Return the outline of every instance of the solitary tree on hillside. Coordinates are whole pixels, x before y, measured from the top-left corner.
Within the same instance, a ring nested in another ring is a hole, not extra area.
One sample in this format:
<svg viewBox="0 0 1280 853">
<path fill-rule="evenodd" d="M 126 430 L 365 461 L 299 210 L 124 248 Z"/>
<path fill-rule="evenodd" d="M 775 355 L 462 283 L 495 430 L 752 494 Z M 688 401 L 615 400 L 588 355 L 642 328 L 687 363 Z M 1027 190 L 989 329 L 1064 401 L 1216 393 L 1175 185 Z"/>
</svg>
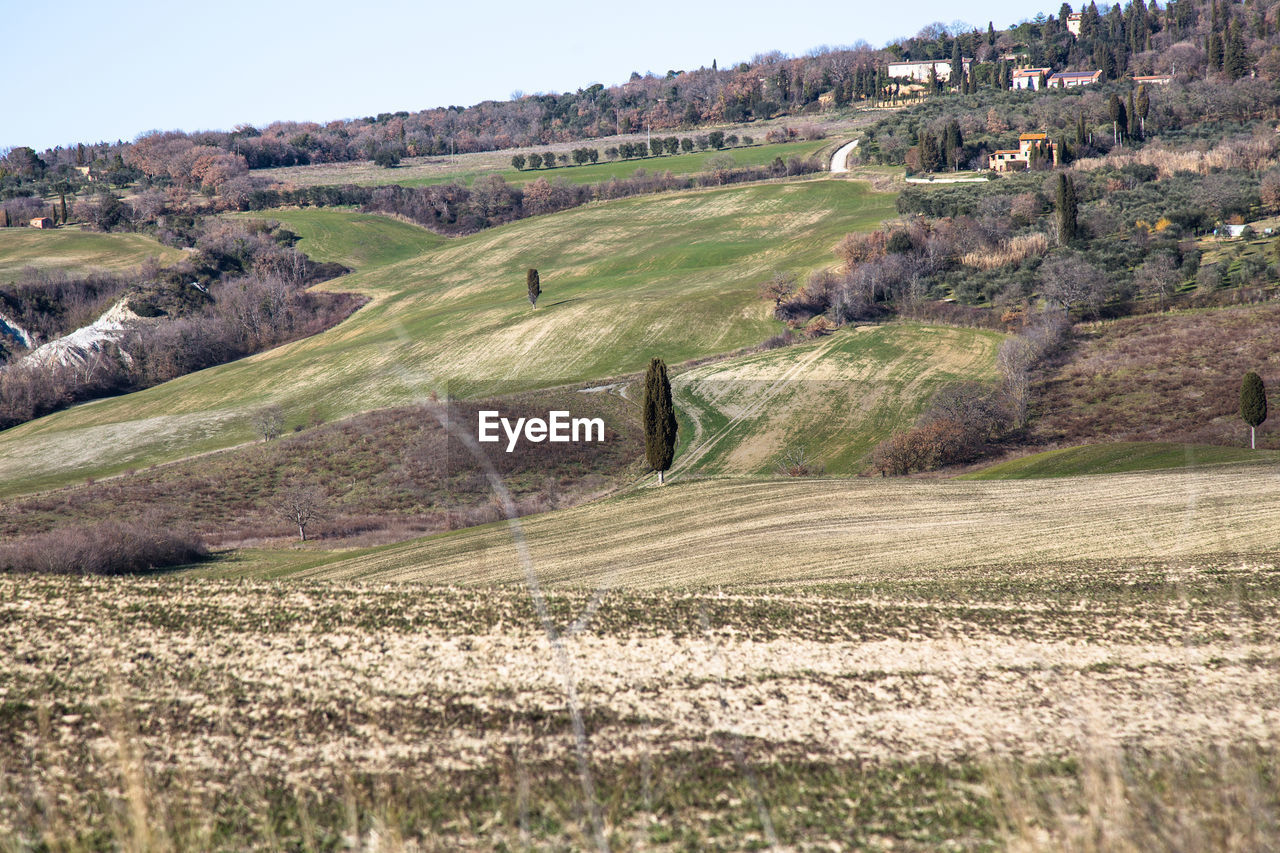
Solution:
<svg viewBox="0 0 1280 853">
<path fill-rule="evenodd" d="M 541 293 L 539 271 L 533 267 L 527 270 L 526 278 L 528 298 L 533 308 L 536 309 L 536 302 Z"/>
<path fill-rule="evenodd" d="M 778 271 L 767 281 L 760 286 L 760 293 L 763 298 L 772 299 L 775 303 L 775 309 L 780 308 L 782 302 L 790 298 L 797 291 L 797 283 L 794 275 L 788 272 Z"/>
<path fill-rule="evenodd" d="M 646 461 L 650 468 L 658 472 L 660 485 L 665 484 L 665 471 L 670 468 L 674 455 L 678 427 L 665 363 L 660 358 L 652 358 L 646 373 L 643 415 L 646 449 Z"/>
<path fill-rule="evenodd" d="M 306 541 L 306 530 L 308 525 L 323 518 L 326 506 L 325 496 L 318 488 L 310 486 L 294 486 L 285 492 L 278 500 L 276 507 L 277 514 L 297 527 L 301 541 Z"/>
<path fill-rule="evenodd" d="M 283 425 L 283 411 L 279 405 L 271 404 L 255 411 L 252 416 L 252 424 L 255 432 L 263 436 L 263 441 L 268 441 L 279 436 Z"/>
<path fill-rule="evenodd" d="M 1240 397 L 1240 415 L 1251 430 L 1251 449 L 1256 449 L 1256 428 L 1267 419 L 1267 403 L 1265 389 L 1262 379 L 1256 372 L 1250 371 L 1243 378 Z"/>
<path fill-rule="evenodd" d="M 1066 246 L 1078 237 L 1078 202 L 1073 181 L 1064 173 L 1059 172 L 1056 203 L 1060 242 Z"/>
</svg>

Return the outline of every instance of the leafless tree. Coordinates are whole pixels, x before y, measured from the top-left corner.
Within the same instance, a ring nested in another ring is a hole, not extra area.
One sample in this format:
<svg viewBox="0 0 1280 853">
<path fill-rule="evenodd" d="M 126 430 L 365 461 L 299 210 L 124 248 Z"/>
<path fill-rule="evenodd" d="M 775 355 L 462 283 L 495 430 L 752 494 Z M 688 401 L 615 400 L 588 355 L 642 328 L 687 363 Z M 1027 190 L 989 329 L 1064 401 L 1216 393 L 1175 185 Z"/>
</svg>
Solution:
<svg viewBox="0 0 1280 853">
<path fill-rule="evenodd" d="M 782 302 L 794 295 L 797 288 L 796 278 L 792 273 L 779 271 L 774 273 L 770 280 L 761 285 L 761 297 L 774 300 L 776 308 L 781 306 Z"/>
<path fill-rule="evenodd" d="M 279 436 L 283 425 L 283 411 L 278 404 L 270 404 L 259 409 L 254 412 L 251 419 L 255 432 L 262 435 L 264 441 L 269 441 Z"/>
<path fill-rule="evenodd" d="M 323 518 L 327 508 L 327 502 L 324 492 L 313 486 L 293 486 L 279 497 L 275 510 L 279 516 L 297 526 L 301 542 L 306 540 L 306 529 L 308 525 Z"/>
<path fill-rule="evenodd" d="M 1002 378 L 1007 406 L 1010 418 L 1015 428 L 1021 428 L 1026 426 L 1030 395 L 1030 371 L 1035 359 L 1035 353 L 1032 345 L 1025 337 L 1013 336 L 1003 342 L 998 352 L 997 365 Z"/>
<path fill-rule="evenodd" d="M 1174 292 L 1181 279 L 1175 263 L 1168 253 L 1160 253 L 1148 259 L 1135 272 L 1134 283 L 1139 294 L 1145 297 L 1157 299 L 1161 309 L 1163 309 L 1165 299 Z"/>
<path fill-rule="evenodd" d="M 1064 308 L 1080 307 L 1087 315 L 1097 316 L 1110 291 L 1110 284 L 1105 273 L 1074 252 L 1051 257 L 1040 268 L 1040 293 L 1047 302 L 1059 304 Z"/>
</svg>

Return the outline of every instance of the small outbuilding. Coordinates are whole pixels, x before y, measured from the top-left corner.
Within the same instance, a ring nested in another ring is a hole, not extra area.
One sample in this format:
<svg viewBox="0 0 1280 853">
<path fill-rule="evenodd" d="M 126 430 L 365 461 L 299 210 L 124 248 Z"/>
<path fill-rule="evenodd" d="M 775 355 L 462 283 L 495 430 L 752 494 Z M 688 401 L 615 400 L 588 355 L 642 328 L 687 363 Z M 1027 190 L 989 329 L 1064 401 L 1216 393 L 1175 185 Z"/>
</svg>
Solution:
<svg viewBox="0 0 1280 853">
<path fill-rule="evenodd" d="M 48 217 L 38 217 L 30 220 L 29 224 L 31 228 L 44 229 L 51 229 L 54 227 L 54 223 L 52 219 Z"/>
</svg>

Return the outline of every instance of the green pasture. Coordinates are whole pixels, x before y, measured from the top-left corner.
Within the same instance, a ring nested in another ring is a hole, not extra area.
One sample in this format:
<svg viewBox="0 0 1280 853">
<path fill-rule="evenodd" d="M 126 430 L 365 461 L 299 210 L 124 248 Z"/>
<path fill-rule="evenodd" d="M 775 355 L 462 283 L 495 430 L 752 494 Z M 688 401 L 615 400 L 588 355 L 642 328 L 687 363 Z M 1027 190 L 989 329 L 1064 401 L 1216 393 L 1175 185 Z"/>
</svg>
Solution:
<svg viewBox="0 0 1280 853">
<path fill-rule="evenodd" d="M 0 433 L 0 493 L 28 492 L 250 441 L 252 411 L 270 402 L 283 406 L 289 426 L 316 415 L 330 419 L 438 394 L 465 397 L 558 385 L 629 374 L 658 354 L 673 364 L 757 344 L 781 328 L 755 290 L 776 267 L 802 274 L 834 263 L 833 247 L 847 232 L 875 227 L 894 212 L 894 195 L 874 193 L 857 182 L 816 179 L 637 197 L 524 220 L 451 241 L 394 220 L 342 210 L 271 211 L 270 216 L 302 234 L 301 250 L 354 267 L 355 273 L 322 286 L 365 293 L 372 302 L 326 333 L 128 395 L 78 406 Z M 544 293 L 535 311 L 525 298 L 525 269 L 540 268 Z"/>
</svg>

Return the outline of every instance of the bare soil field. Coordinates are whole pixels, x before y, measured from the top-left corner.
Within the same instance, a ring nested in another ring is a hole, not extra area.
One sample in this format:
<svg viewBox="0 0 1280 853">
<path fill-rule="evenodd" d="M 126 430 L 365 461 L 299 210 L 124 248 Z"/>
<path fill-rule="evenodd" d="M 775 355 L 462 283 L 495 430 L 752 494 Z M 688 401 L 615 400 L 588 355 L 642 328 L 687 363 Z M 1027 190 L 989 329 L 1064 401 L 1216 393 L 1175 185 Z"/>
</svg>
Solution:
<svg viewBox="0 0 1280 853">
<path fill-rule="evenodd" d="M 1276 735 L 1280 728 L 1280 578 L 1273 553 L 1217 559 L 1077 561 L 932 573 L 906 571 L 815 588 L 763 592 L 559 591 L 545 603 L 555 645 L 523 589 L 199 579 L 199 573 L 149 579 L 0 578 L 0 846 L 30 848 L 421 850 L 496 849 L 1060 849 L 1093 839 L 1104 849 L 1171 849 L 1168 840 L 1200 843 L 1183 849 L 1264 849 L 1277 836 Z"/>
</svg>

